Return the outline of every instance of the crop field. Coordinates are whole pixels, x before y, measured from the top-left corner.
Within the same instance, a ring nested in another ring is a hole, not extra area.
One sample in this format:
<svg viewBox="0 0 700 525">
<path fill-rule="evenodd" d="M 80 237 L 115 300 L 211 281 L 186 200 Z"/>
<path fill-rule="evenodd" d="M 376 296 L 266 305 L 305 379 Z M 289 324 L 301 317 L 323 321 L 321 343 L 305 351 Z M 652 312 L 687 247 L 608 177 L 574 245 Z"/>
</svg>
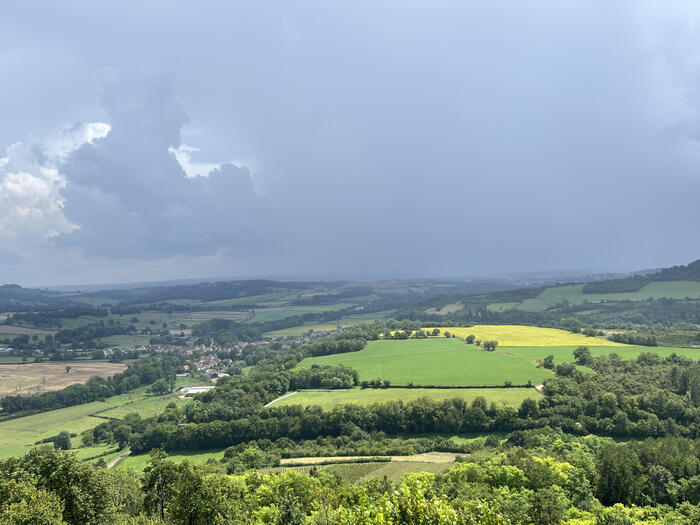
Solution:
<svg viewBox="0 0 700 525">
<path fill-rule="evenodd" d="M 477 340 L 498 340 L 499 347 L 504 346 L 624 346 L 602 338 L 585 336 L 558 329 L 516 325 L 477 325 L 470 327 L 440 327 L 441 335 L 447 330 L 461 339 L 473 334 Z"/>
<path fill-rule="evenodd" d="M 432 400 L 440 400 L 456 398 L 462 399 L 469 403 L 479 396 L 483 396 L 490 402 L 509 404 L 518 407 L 525 398 L 539 399 L 543 396 L 533 388 L 482 388 L 460 389 L 433 389 L 407 388 L 367 389 L 355 388 L 351 390 L 323 392 L 298 392 L 275 403 L 271 406 L 300 405 L 309 406 L 316 405 L 325 410 L 329 410 L 339 405 L 346 404 L 353 404 L 366 405 L 398 400 L 406 402 L 422 398 L 428 398 Z"/>
<path fill-rule="evenodd" d="M 107 345 L 111 348 L 119 348 L 126 349 L 138 346 L 145 345 L 149 343 L 150 336 L 126 334 L 124 335 L 115 335 L 102 338 L 99 339 L 100 342 Z"/>
<path fill-rule="evenodd" d="M 202 321 L 213 319 L 225 319 L 237 321 L 243 321 L 248 320 L 249 316 L 248 311 L 231 311 L 217 310 L 215 311 L 203 311 L 191 312 L 187 317 L 187 319 L 201 322 Z"/>
<path fill-rule="evenodd" d="M 117 363 L 110 363 L 98 361 L 74 361 L 72 362 L 53 362 L 18 364 L 4 364 L 0 366 L 0 396 L 18 394 L 34 393 L 38 391 L 58 390 L 75 383 L 85 383 L 90 377 L 97 376 L 107 377 L 118 373 L 126 369 L 126 365 Z M 66 366 L 70 366 L 70 372 L 66 373 Z"/>
<path fill-rule="evenodd" d="M 533 361 L 499 352 L 488 352 L 471 345 L 466 345 L 461 339 L 434 338 L 430 339 L 371 341 L 363 351 L 308 358 L 301 362 L 301 366 L 344 364 L 358 371 L 361 380 L 372 380 L 378 378 L 390 380 L 393 384 L 404 385 L 411 383 L 418 385 L 473 386 L 501 386 L 507 380 L 514 384 L 525 384 L 529 381 L 536 385 L 552 375 L 550 371 L 537 368 Z"/>
<path fill-rule="evenodd" d="M 5 325 L 0 325 L 0 334 L 23 335 L 37 335 L 41 336 L 48 335 L 53 335 L 58 332 L 51 330 L 44 330 L 25 327 L 21 326 Z"/>
<path fill-rule="evenodd" d="M 284 306 L 259 309 L 255 309 L 255 318 L 252 320 L 257 322 L 266 321 L 273 321 L 282 319 L 288 317 L 310 313 L 320 313 L 330 311 L 337 311 L 354 305 L 351 303 L 340 303 L 331 305 L 315 306 Z"/>
</svg>

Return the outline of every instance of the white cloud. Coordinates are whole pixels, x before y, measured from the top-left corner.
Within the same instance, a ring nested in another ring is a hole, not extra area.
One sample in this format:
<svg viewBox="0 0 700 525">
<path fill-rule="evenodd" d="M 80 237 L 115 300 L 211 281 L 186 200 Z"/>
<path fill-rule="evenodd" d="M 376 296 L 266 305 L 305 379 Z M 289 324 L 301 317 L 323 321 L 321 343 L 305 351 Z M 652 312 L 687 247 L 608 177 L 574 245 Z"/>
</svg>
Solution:
<svg viewBox="0 0 700 525">
<path fill-rule="evenodd" d="M 85 144 L 94 144 L 95 140 L 104 138 L 111 132 L 111 125 L 101 122 L 93 122 L 89 123 L 81 123 L 63 128 L 57 136 L 48 138 L 44 142 L 44 153 L 52 163 L 64 163 L 72 153 Z"/>
<path fill-rule="evenodd" d="M 239 168 L 243 167 L 242 163 L 235 161 L 230 161 L 218 163 L 212 163 L 196 162 L 192 160 L 192 153 L 201 151 L 202 149 L 183 144 L 176 148 L 173 146 L 168 147 L 168 152 L 173 155 L 185 173 L 188 178 L 203 177 L 208 177 L 213 171 L 221 169 L 225 165 L 229 164 Z"/>
<path fill-rule="evenodd" d="M 106 137 L 111 129 L 108 124 L 97 122 L 95 123 L 80 123 L 63 129 L 53 137 L 38 141 L 18 142 L 7 148 L 7 156 L 0 159 L 0 237 L 14 239 L 20 244 L 25 245 L 74 231 L 80 227 L 68 219 L 64 214 L 65 200 L 61 193 L 67 183 L 66 178 L 60 171 L 60 167 L 74 151 L 86 144 L 94 144 L 95 140 Z"/>
</svg>

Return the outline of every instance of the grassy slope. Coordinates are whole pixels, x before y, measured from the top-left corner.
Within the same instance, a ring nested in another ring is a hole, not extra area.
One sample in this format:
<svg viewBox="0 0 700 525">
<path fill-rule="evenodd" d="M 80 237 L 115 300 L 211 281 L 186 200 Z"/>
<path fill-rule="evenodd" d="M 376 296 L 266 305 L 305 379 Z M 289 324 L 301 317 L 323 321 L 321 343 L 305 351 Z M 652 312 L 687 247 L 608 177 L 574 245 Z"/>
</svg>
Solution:
<svg viewBox="0 0 700 525">
<path fill-rule="evenodd" d="M 366 405 L 374 403 L 382 403 L 394 400 L 401 400 L 405 402 L 425 397 L 435 400 L 458 398 L 463 399 L 469 403 L 478 396 L 483 396 L 489 401 L 501 402 L 517 406 L 526 398 L 538 399 L 542 395 L 534 389 L 516 388 L 508 389 L 502 388 L 468 389 L 422 389 L 418 388 L 362 389 L 356 388 L 351 390 L 331 392 L 299 392 L 276 403 L 272 406 L 295 405 L 318 405 L 325 410 L 329 410 L 338 405 L 345 404 L 357 404 Z"/>
<path fill-rule="evenodd" d="M 130 412 L 138 412 L 144 417 L 155 415 L 171 401 L 181 404 L 188 403 L 191 399 L 179 399 L 174 395 L 152 397 L 147 392 L 147 387 L 142 387 L 131 392 L 109 398 L 104 402 L 95 402 L 64 408 L 0 422 L 0 457 L 23 454 L 37 441 L 57 434 L 63 430 L 78 434 L 105 421 L 94 415 L 116 417 L 121 417 Z M 195 382 L 189 378 L 178 378 L 177 387 L 200 383 Z M 73 438 L 73 446 L 79 446 L 79 439 Z M 85 452 L 88 456 L 94 454 Z"/>
</svg>

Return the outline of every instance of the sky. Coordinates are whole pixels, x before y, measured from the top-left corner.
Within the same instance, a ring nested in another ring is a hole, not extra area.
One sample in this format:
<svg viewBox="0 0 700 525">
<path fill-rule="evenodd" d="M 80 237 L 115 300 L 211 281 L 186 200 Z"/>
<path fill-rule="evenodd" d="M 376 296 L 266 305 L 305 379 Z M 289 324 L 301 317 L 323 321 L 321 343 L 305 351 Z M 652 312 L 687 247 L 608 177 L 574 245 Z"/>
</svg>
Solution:
<svg viewBox="0 0 700 525">
<path fill-rule="evenodd" d="M 616 1 L 447 2 L 377 1 L 136 1 L 102 2 L 29 0 L 3 4 L 0 34 L 0 282 L 30 286 L 142 281 L 223 276 L 301 278 L 477 277 L 527 271 L 626 271 L 687 263 L 700 257 L 700 8 L 698 2 Z"/>
</svg>

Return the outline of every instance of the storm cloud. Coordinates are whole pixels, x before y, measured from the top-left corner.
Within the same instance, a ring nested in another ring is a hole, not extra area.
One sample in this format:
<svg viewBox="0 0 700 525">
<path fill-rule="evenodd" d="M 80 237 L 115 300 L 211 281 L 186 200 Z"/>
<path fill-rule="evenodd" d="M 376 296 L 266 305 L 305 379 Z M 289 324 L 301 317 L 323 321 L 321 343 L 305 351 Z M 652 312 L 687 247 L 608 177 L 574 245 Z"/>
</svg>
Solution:
<svg viewBox="0 0 700 525">
<path fill-rule="evenodd" d="M 688 262 L 700 256 L 700 149 L 700 9 L 692 3 L 572 2 L 515 3 L 309 2 L 164 2 L 104 4 L 33 2 L 6 7 L 0 39 L 0 73 L 5 83 L 0 94 L 0 147 L 10 147 L 5 165 L 0 154 L 0 227 L 4 229 L 0 269 L 7 278 L 33 284 L 206 276 L 266 275 L 304 277 L 473 276 L 513 271 L 562 269 L 629 270 Z M 23 156 L 33 161 L 22 169 L 10 167 L 13 144 L 43 144 Z M 41 212 L 42 221 L 20 224 L 15 213 L 28 206 Z M 105 126 L 95 136 L 84 134 L 90 123 Z"/>
</svg>

